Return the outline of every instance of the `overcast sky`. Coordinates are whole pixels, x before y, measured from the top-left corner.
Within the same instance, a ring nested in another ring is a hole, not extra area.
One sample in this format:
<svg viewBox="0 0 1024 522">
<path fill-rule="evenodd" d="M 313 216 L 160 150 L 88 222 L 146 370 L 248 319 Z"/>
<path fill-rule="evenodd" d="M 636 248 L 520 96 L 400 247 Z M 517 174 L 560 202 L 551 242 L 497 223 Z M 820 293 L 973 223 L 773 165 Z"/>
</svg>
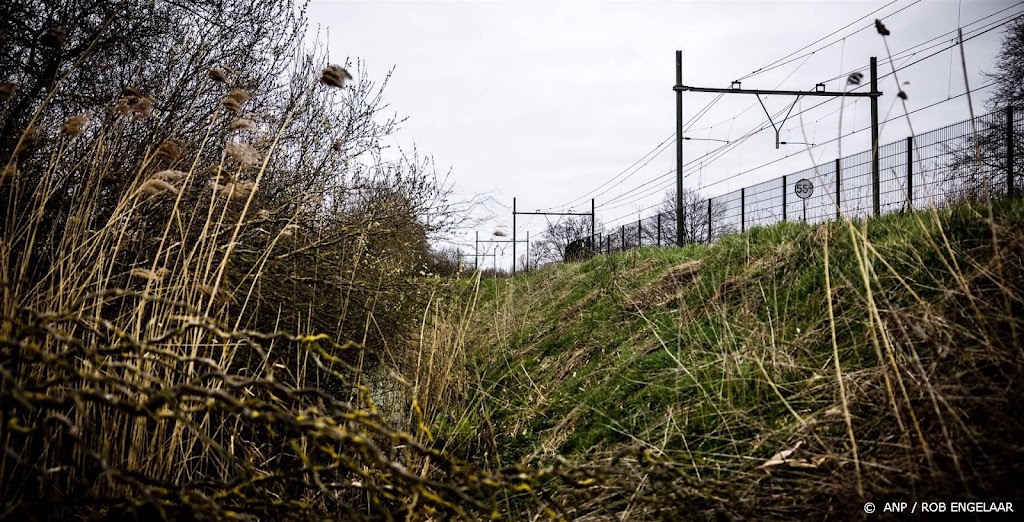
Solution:
<svg viewBox="0 0 1024 522">
<path fill-rule="evenodd" d="M 973 90 L 991 82 L 981 73 L 991 72 L 1002 34 L 1001 22 L 1024 12 L 1024 3 L 1000 0 L 702 1 L 375 1 L 313 0 L 308 17 L 327 37 L 332 62 L 343 62 L 346 57 L 365 59 L 371 78 L 381 79 L 394 66 L 385 97 L 397 114 L 409 117 L 391 144 L 433 155 L 440 171 L 451 169 L 454 188 L 463 198 L 488 193 L 494 219 L 478 229 L 487 237 L 499 226 L 510 229 L 512 197 L 521 211 L 543 209 L 589 211 L 590 197 L 596 197 L 598 221 L 615 226 L 650 214 L 667 187 L 674 187 L 675 77 L 674 50 L 682 50 L 684 85 L 721 88 L 806 46 L 792 61 L 744 79 L 742 88 L 809 90 L 829 79 L 828 90 L 842 90 L 847 72 L 867 66 L 870 56 L 878 56 L 880 74 L 891 72 L 884 39 L 870 26 L 879 17 L 892 33 L 887 39 L 911 111 L 947 100 L 910 116 L 917 133 L 969 118 L 963 71 L 958 47 L 937 53 L 955 42 L 957 28 L 963 26 L 968 83 Z M 710 164 L 696 163 L 684 183 L 711 197 L 812 166 L 804 146 L 784 145 L 776 151 L 774 133 L 769 127 Z M 731 141 L 768 122 L 755 97 L 727 94 L 699 118 L 689 121 L 717 95 L 687 92 L 684 97 L 685 136 Z M 835 99 L 784 123 L 781 141 L 804 141 L 801 125 L 809 143 L 823 142 L 839 135 L 840 100 Z M 868 99 L 844 103 L 843 134 L 868 126 Z M 881 82 L 880 118 L 902 115 L 902 108 L 892 105 L 899 88 L 891 76 Z M 685 142 L 684 159 L 699 158 L 724 143 L 692 140 Z M 868 131 L 842 140 L 843 156 L 869 148 Z M 884 125 L 881 143 L 903 139 L 909 132 L 903 120 Z M 545 218 L 518 218 L 518 233 L 536 235 L 544 229 Z M 793 104 L 794 97 L 770 96 L 763 100 L 772 114 Z M 836 143 L 813 148 L 816 161 L 833 161 L 838 151 Z M 976 114 L 983 112 L 988 88 L 971 94 Z M 820 103 L 826 98 L 802 98 L 793 113 Z M 473 230 L 464 230 L 461 237 L 472 247 Z M 617 181 L 594 191 L 616 175 Z M 792 156 L 759 169 L 763 163 Z"/>
</svg>

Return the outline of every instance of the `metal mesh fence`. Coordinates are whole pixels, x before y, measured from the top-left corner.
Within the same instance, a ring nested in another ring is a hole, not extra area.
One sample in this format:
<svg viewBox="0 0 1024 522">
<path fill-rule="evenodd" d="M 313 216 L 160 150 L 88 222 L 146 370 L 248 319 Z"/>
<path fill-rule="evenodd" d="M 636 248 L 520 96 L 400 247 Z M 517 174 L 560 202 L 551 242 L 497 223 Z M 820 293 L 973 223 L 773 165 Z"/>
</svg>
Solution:
<svg viewBox="0 0 1024 522">
<path fill-rule="evenodd" d="M 864 151 L 810 168 L 707 199 L 690 198 L 684 201 L 684 243 L 708 243 L 728 233 L 787 221 L 824 222 L 838 217 L 865 218 L 882 214 L 948 205 L 955 202 L 1018 195 L 1021 172 L 1019 159 L 1024 153 L 1024 109 L 1008 108 L 879 146 L 877 174 L 873 169 L 872 150 Z M 645 246 L 667 246 L 676 244 L 676 212 L 657 214 L 607 230 L 595 239 L 598 253 L 609 253 Z"/>
</svg>

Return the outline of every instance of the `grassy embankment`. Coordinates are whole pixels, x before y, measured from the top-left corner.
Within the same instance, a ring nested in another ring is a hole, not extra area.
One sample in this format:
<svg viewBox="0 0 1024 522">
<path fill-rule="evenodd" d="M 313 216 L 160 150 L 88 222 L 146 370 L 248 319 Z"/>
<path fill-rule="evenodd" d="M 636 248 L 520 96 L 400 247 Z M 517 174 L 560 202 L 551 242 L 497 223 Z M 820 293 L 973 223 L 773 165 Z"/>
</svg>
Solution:
<svg viewBox="0 0 1024 522">
<path fill-rule="evenodd" d="M 570 503 L 570 515 L 668 516 L 684 501 L 698 511 L 756 518 L 806 515 L 820 511 L 848 519 L 867 500 L 1015 500 L 1021 491 L 1024 394 L 1021 390 L 1024 287 L 1024 204 L 1004 200 L 994 204 L 810 226 L 792 222 L 732 235 L 711 246 L 641 250 L 598 257 L 585 262 L 552 266 L 511 279 L 460 282 L 459 311 L 435 317 L 434 332 L 456 332 L 465 357 L 465 375 L 446 379 L 461 383 L 438 418 L 439 438 L 451 450 L 494 466 L 564 459 L 616 475 L 604 490 Z M 623 467 L 626 453 L 671 470 L 666 476 L 637 465 Z M 782 451 L 796 449 L 775 465 L 761 466 Z"/>
</svg>

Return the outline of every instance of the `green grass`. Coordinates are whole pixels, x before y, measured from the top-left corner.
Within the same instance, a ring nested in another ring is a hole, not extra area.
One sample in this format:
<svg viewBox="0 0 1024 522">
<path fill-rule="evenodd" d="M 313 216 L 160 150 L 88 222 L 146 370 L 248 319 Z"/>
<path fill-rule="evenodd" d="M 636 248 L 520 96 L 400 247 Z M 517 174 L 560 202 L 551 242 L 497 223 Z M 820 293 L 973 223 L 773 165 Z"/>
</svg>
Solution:
<svg viewBox="0 0 1024 522">
<path fill-rule="evenodd" d="M 744 481 L 770 456 L 803 440 L 805 456 L 825 458 L 821 466 L 833 471 L 831 495 L 846 498 L 854 484 L 869 491 L 902 483 L 908 495 L 935 488 L 972 491 L 1001 489 L 988 475 L 983 487 L 972 487 L 972 476 L 989 473 L 985 464 L 968 461 L 977 453 L 1021 460 L 1021 453 L 1011 437 L 1019 425 L 997 428 L 964 413 L 986 411 L 998 401 L 1020 399 L 993 395 L 1000 385 L 1010 387 L 1020 373 L 1021 261 L 1024 242 L 1024 204 L 1003 200 L 994 204 L 813 226 L 790 222 L 727 236 L 711 246 L 639 250 L 548 267 L 508 280 L 485 280 L 471 322 L 467 360 L 478 379 L 471 393 L 490 413 L 503 461 L 534 461 L 560 456 L 580 463 L 595 462 L 627 447 L 646 448 L 697 477 Z M 693 260 L 701 264 L 693 279 L 677 284 L 663 280 L 667 270 Z M 832 316 L 825 281 L 825 240 L 828 236 Z M 841 397 L 834 353 L 838 354 L 846 398 Z"/>
</svg>

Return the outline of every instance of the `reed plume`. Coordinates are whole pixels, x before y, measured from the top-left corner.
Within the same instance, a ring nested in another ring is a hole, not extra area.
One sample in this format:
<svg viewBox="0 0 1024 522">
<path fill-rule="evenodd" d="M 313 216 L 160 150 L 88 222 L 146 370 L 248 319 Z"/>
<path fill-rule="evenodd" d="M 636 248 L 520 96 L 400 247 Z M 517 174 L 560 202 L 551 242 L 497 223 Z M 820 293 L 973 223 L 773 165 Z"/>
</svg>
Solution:
<svg viewBox="0 0 1024 522">
<path fill-rule="evenodd" d="M 321 82 L 332 87 L 343 88 L 346 81 L 354 79 L 347 70 L 338 65 L 332 64 L 327 67 L 322 71 L 321 78 Z"/>
</svg>

